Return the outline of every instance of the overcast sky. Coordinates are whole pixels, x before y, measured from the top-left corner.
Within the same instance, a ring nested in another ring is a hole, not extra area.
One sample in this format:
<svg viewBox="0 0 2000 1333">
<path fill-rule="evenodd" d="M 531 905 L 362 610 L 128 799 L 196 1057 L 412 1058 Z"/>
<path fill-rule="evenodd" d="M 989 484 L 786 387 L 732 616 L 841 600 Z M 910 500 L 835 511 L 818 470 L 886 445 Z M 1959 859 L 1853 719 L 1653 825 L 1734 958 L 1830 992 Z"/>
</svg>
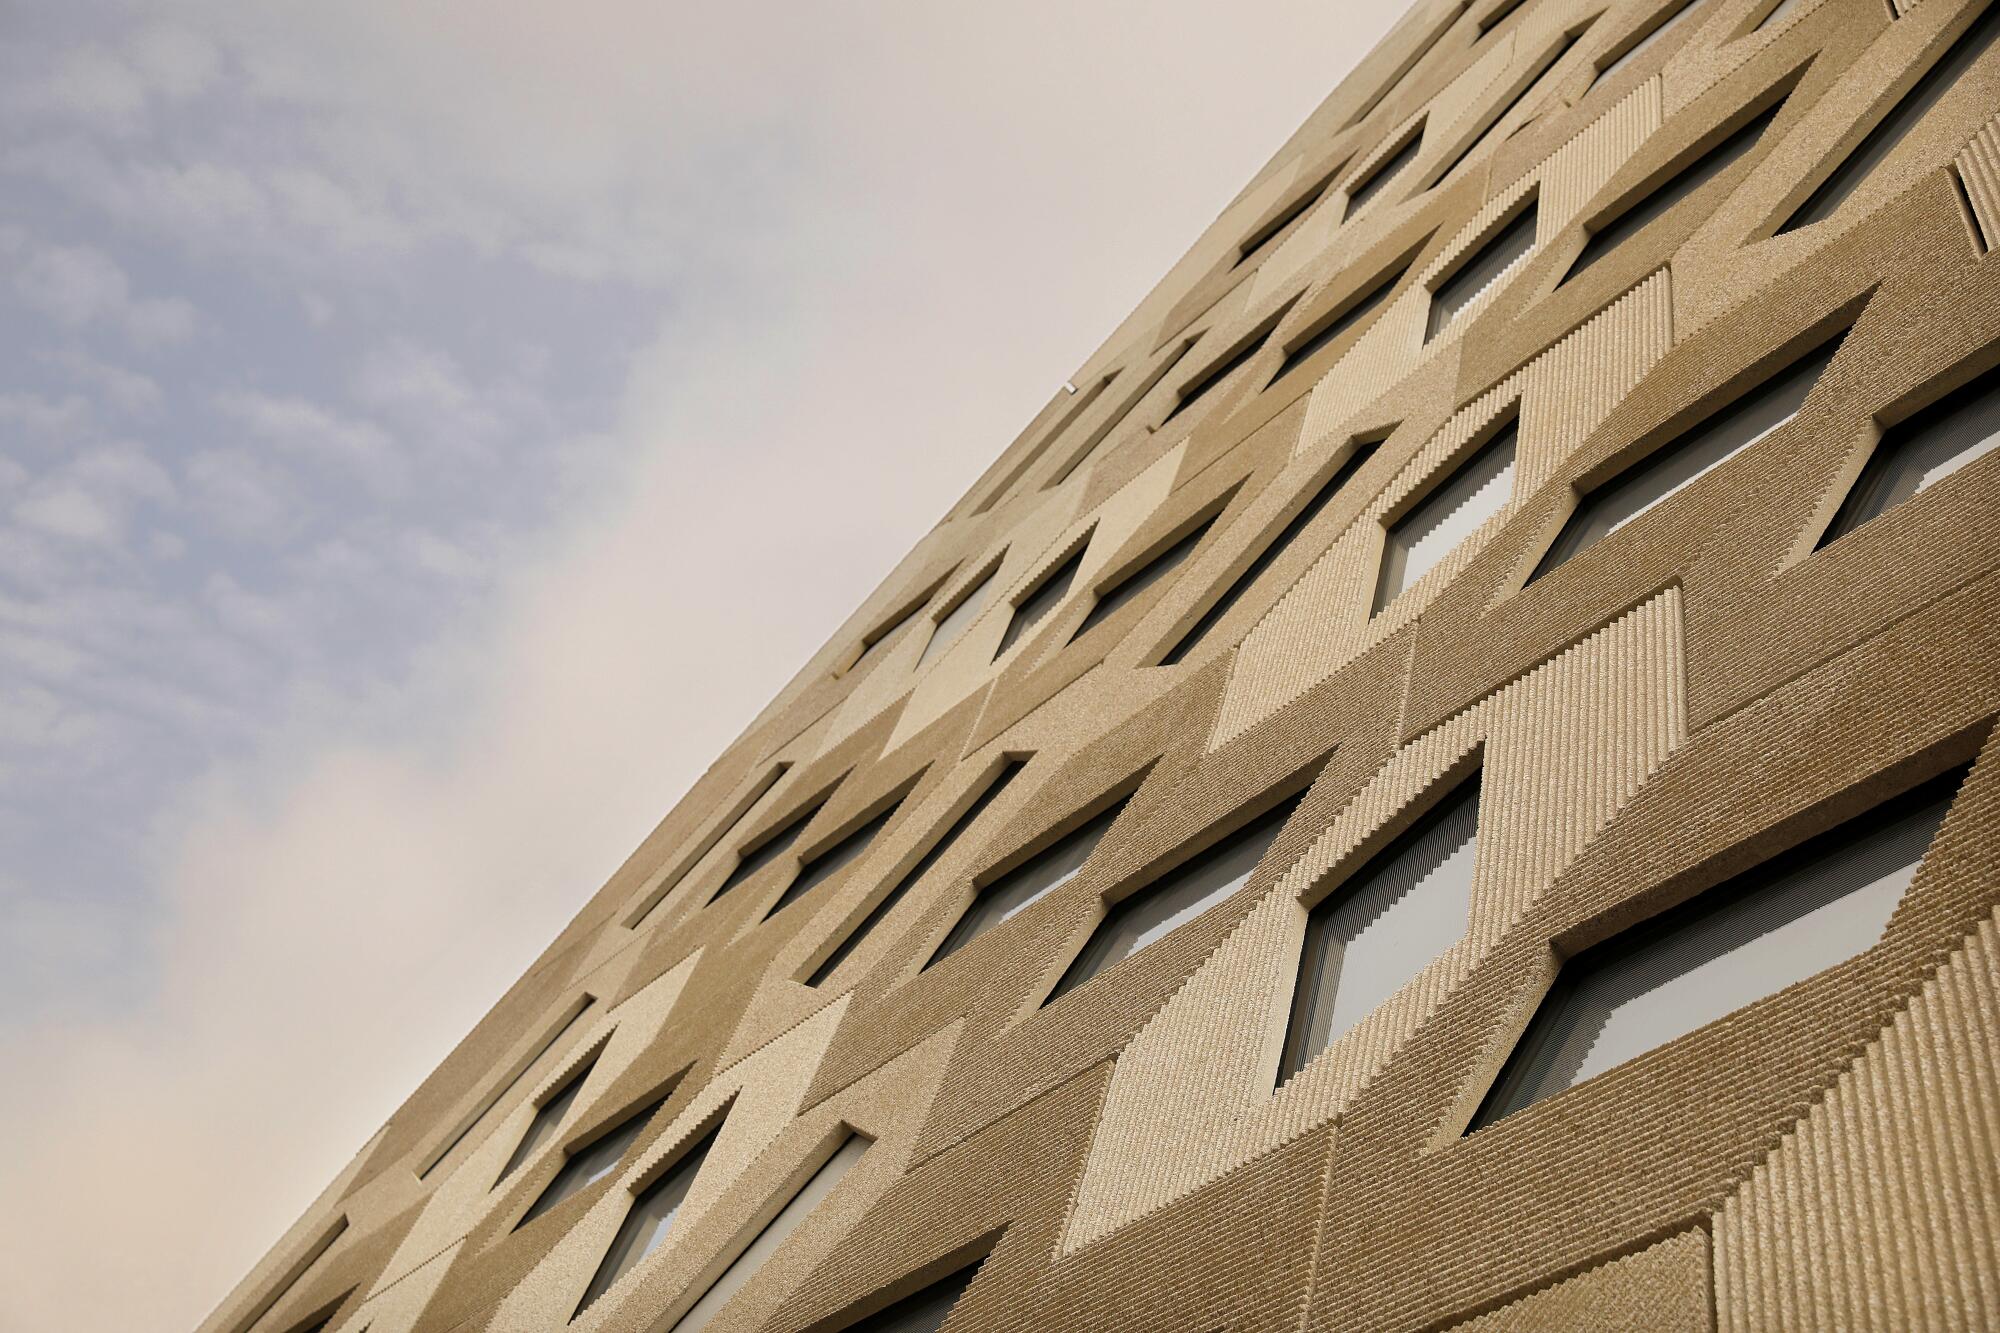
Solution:
<svg viewBox="0 0 2000 1333">
<path fill-rule="evenodd" d="M 0 1328 L 182 1330 L 199 1321 L 723 748 L 1126 313 L 1403 8 L 1380 2 L 697 5 L 658 0 L 24 5 L 0 8 L 0 1062 Z"/>
</svg>

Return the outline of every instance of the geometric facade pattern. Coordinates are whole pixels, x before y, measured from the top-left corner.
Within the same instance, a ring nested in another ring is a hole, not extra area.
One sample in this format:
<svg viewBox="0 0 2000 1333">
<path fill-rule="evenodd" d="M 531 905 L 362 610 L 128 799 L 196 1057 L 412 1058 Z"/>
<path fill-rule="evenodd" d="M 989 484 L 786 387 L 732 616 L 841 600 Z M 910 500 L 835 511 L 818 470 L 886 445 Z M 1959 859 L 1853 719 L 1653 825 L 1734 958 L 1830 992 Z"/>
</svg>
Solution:
<svg viewBox="0 0 2000 1333">
<path fill-rule="evenodd" d="M 1992 1328 L 2000 1322 L 2000 424 L 2000 5 L 1981 0 L 1419 0 L 848 622 L 751 725 L 204 1324 L 212 1333 L 945 1329 L 1083 1330 Z M 1947 774 L 1963 774 L 1913 873 L 1863 947 L 1658 1044 L 1592 1055 L 1590 1076 L 1500 1115 L 1481 1108 L 1571 961 Z M 1275 810 L 1283 822 L 1251 872 L 1064 980 L 1115 907 Z M 1676 472 L 1640 465 L 1815 356 L 1799 400 Z M 1442 800 L 1475 788 L 1477 821 L 1444 870 L 1384 880 L 1381 866 Z M 1309 1043 L 1287 1040 L 1304 957 L 1341 1019 Z M 1578 509 L 1615 493 L 1622 508 L 1546 561 Z M 1306 936 L 1355 887 L 1335 945 Z"/>
</svg>

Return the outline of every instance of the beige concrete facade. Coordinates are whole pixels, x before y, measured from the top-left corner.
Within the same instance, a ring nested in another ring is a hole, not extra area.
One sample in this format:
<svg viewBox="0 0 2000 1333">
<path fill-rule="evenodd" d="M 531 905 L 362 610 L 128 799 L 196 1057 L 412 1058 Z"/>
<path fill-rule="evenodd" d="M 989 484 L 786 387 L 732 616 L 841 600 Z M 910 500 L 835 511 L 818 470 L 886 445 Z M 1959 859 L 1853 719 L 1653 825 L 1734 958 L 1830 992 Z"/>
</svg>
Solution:
<svg viewBox="0 0 2000 1333">
<path fill-rule="evenodd" d="M 1963 34 L 1987 32 L 1987 0 L 1421 0 L 759 718 L 203 1325 L 204 1333 L 668 1333 L 851 1132 L 873 1145 L 707 1326 L 721 1333 L 835 1331 L 982 1257 L 947 1330 L 2000 1328 L 2000 530 L 2000 451 L 1982 457 L 1830 543 L 1821 540 L 1883 433 L 2000 361 L 2000 41 L 1985 50 L 1826 218 L 1785 225 Z M 1963 764 L 1968 776 L 1879 940 L 1859 954 L 1474 1132 L 1475 1114 L 1566 960 L 1893 796 Z M 1476 765 L 1484 793 L 1465 935 L 1282 1085 L 1275 1083 L 1308 915 Z M 1582 498 L 1830 337 L 1840 345 L 1797 414 L 1560 567 L 1533 575 Z M 1182 859 L 1303 792 L 1251 879 L 1119 964 L 1044 1003 L 1105 913 Z M 1394 525 L 1504 428 L 1517 433 L 1507 491 L 1497 506 L 1379 611 L 1376 581 Z M 1077 875 L 931 966 L 934 952 L 980 889 L 1120 800 L 1123 809 Z M 576 1307 L 633 1201 L 712 1129 L 717 1133 L 662 1244 L 585 1312 Z M 1740 158 L 1572 276 L 1588 238 L 1766 112 L 1770 121 Z M 665 1094 L 630 1150 L 601 1179 L 521 1226 L 568 1156 Z M 1531 207 L 1533 246 L 1432 336 L 1432 295 Z M 799 867 L 888 811 L 861 855 L 777 911 Z M 497 1184 L 530 1122 L 587 1069 L 559 1131 Z M 998 656 L 1011 618 L 1074 556 L 1075 577 L 1047 615 Z M 1092 608 L 1192 532 L 1193 553 L 1107 616 Z M 744 855 L 811 812 L 790 848 L 718 895 Z M 968 594 L 987 598 L 948 647 L 930 638 Z M 941 854 L 931 854 L 1013 761 L 1022 765 Z M 1280 377 L 1288 347 L 1361 310 Z M 1252 352 L 1194 402 L 1183 395 L 1245 349 Z"/>
</svg>

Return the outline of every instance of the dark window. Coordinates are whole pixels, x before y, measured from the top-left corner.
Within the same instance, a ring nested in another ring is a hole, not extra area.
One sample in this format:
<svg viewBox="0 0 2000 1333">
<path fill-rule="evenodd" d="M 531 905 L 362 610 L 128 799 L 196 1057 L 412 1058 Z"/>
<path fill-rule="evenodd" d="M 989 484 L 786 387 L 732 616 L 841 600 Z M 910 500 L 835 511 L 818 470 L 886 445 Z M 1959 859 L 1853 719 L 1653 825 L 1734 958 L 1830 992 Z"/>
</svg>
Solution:
<svg viewBox="0 0 2000 1333">
<path fill-rule="evenodd" d="M 1453 790 L 1348 882 L 1338 887 L 1309 914 L 1278 1081 L 1281 1085 L 1464 936 L 1469 917 L 1472 877 L 1476 860 L 1480 782 L 1476 774 Z"/>
<path fill-rule="evenodd" d="M 1967 184 L 1964 170 L 1960 163 L 1952 162 L 1947 172 L 1976 253 L 1982 255 L 1989 253 L 1992 248 L 1986 230 L 1972 201 Z"/>
<path fill-rule="evenodd" d="M 1586 92 L 1592 91 L 1598 85 L 1612 78 L 1690 15 L 1698 5 L 1699 0 L 1691 0 L 1646 33 L 1608 64 L 1600 68 Z"/>
<path fill-rule="evenodd" d="M 465 1140 L 493 1107 L 506 1098 L 523 1079 L 540 1064 L 542 1058 L 576 1027 L 580 1020 L 592 1009 L 594 1001 L 586 997 L 582 1005 L 553 1031 L 502 1090 L 463 1126 L 446 1147 L 438 1153 L 419 1175 L 420 1179 L 426 1177 Z"/>
<path fill-rule="evenodd" d="M 978 890 L 972 903 L 951 929 L 926 965 L 931 967 L 989 929 L 1019 913 L 1078 874 L 1105 833 L 1125 808 L 1123 800 L 1058 840 L 1054 844 Z"/>
<path fill-rule="evenodd" d="M 1137 570 L 1128 575 L 1112 589 L 1099 595 L 1071 640 L 1080 638 L 1098 624 L 1115 614 L 1173 571 L 1193 553 L 1207 533 L 1211 523 L 1204 522 Z"/>
<path fill-rule="evenodd" d="M 276 1286 L 265 1294 L 234 1327 L 241 1328 L 256 1326 L 267 1313 L 299 1287 L 309 1273 L 316 1269 L 325 1255 L 345 1233 L 350 1223 L 344 1214 L 334 1218 L 312 1243 L 295 1257 L 289 1269 L 289 1276 L 281 1276 Z M 317 1327 L 325 1327 L 351 1290 L 335 1301 L 333 1309 L 320 1317 Z"/>
<path fill-rule="evenodd" d="M 1962 768 L 1889 802 L 1573 958 L 1563 968 L 1470 1127 L 1479 1128 L 1658 1047 L 1864 951 L 1875 943 L 1920 865 L 1964 776 Z"/>
<path fill-rule="evenodd" d="M 1331 182 L 1331 175 L 1321 179 L 1242 242 L 1234 268 L 1250 262 L 1293 223 L 1301 218 L 1323 197 Z"/>
<path fill-rule="evenodd" d="M 1025 761 L 1010 760 L 978 797 L 898 883 L 813 973 L 806 984 L 819 986 L 867 935 L 886 917 L 910 887 L 919 881 L 1000 794 L 1024 765 Z"/>
<path fill-rule="evenodd" d="M 726 829 L 718 831 L 672 879 L 664 879 L 651 889 L 642 906 L 626 924 L 635 929 L 640 928 L 660 907 L 689 871 L 699 864 L 713 846 L 733 842 L 741 830 L 753 826 L 762 817 L 766 801 L 779 781 L 791 768 L 790 762 L 779 762 L 766 771 L 754 788 L 747 793 L 742 807 Z"/>
<path fill-rule="evenodd" d="M 1584 497 L 1528 580 L 1540 578 L 1644 514 L 1758 440 L 1783 426 L 1796 415 L 1838 348 L 1836 343 L 1825 347 L 1709 417 Z"/>
<path fill-rule="evenodd" d="M 1037 587 L 1016 605 L 995 655 L 995 660 L 1002 656 L 1031 629 L 1055 609 L 1065 597 L 1080 565 L 1086 544 L 1045 577 Z"/>
<path fill-rule="evenodd" d="M 1250 335 L 1231 353 L 1192 380 L 1180 390 L 1175 406 L 1161 422 L 1163 427 L 1228 378 L 1234 372 L 1256 357 L 1263 350 L 1273 330 L 1290 308 L 1288 304 L 1267 320 L 1263 329 Z"/>
<path fill-rule="evenodd" d="M 563 1165 L 523 1216 L 517 1227 L 526 1225 L 613 1171 L 666 1099 L 664 1094 L 585 1146 L 569 1154 Z"/>
<path fill-rule="evenodd" d="M 696 1333 L 727 1305 L 731 1298 L 817 1207 L 865 1153 L 873 1140 L 852 1133 L 695 1303 L 672 1327 L 671 1333 Z"/>
<path fill-rule="evenodd" d="M 1986 374 L 1884 433 L 1819 544 L 1823 546 L 2000 448 L 2000 369 Z"/>
<path fill-rule="evenodd" d="M 1061 438 L 1082 414 L 1090 408 L 1120 372 L 1114 371 L 1100 377 L 1086 389 L 1080 391 L 1066 383 L 1069 401 L 1054 425 L 1045 432 L 1042 438 L 988 493 L 973 510 L 974 515 L 986 513 L 1006 494 L 1027 470 L 1040 458 L 1047 447 Z"/>
<path fill-rule="evenodd" d="M 1312 522 L 1332 499 L 1377 450 L 1380 441 L 1368 441 L 1359 444 L 1335 472 L 1230 586 L 1211 608 L 1162 660 L 1163 666 L 1178 663 L 1214 628 L 1282 553 Z"/>
<path fill-rule="evenodd" d="M 836 874 L 862 855 L 885 825 L 893 818 L 900 806 L 900 799 L 832 846 L 814 856 L 803 864 L 794 878 L 765 915 L 767 920 Z"/>
<path fill-rule="evenodd" d="M 662 1244 L 720 1129 L 720 1123 L 684 1154 L 678 1162 L 635 1198 L 574 1313 L 579 1315 Z"/>
<path fill-rule="evenodd" d="M 2000 33 L 2000 6 L 1989 6 L 1793 215 L 1778 231 L 1784 233 L 1830 218 L 1902 141 L 1933 106 L 1964 76 Z"/>
<path fill-rule="evenodd" d="M 1517 435 L 1516 423 L 1511 421 L 1387 531 L 1373 611 L 1380 612 L 1420 579 L 1488 519 L 1501 510 L 1511 497 Z"/>
<path fill-rule="evenodd" d="M 507 1178 L 555 1135 L 575 1102 L 595 1062 L 595 1056 L 574 1073 L 558 1091 L 540 1106 L 518 1145 L 495 1181 L 496 1186 Z"/>
<path fill-rule="evenodd" d="M 1155 386 L 1175 370 L 1194 344 L 1194 340 L 1183 340 L 1172 354 L 1166 358 L 1132 390 L 1122 407 L 1111 413 L 1094 429 L 1069 461 L 1057 467 L 1044 485 L 1044 490 L 1059 485 L 1092 457 L 1099 446 L 1128 419 L 1133 408 L 1143 401 Z"/>
<path fill-rule="evenodd" d="M 1044 1002 L 1050 1003 L 1222 901 L 1247 882 L 1300 800 L 1294 797 L 1115 904 Z"/>
<path fill-rule="evenodd" d="M 923 603 L 919 603 L 876 633 L 864 639 L 862 651 L 852 666 L 848 668 L 848 674 L 857 673 L 873 663 L 880 655 L 878 651 L 897 637 L 902 630 L 916 620 L 923 609 Z"/>
<path fill-rule="evenodd" d="M 1519 9 L 1523 0 L 1500 0 L 1502 1 L 1477 21 L 1478 32 L 1482 37 Z"/>
<path fill-rule="evenodd" d="M 1797 6 L 1801 0 L 1781 0 L 1755 24 L 1751 31 L 1759 31 L 1784 23 Z"/>
<path fill-rule="evenodd" d="M 1408 272 L 1406 265 L 1386 276 L 1372 288 L 1345 308 L 1327 319 L 1301 339 L 1285 348 L 1284 359 L 1273 377 L 1273 383 L 1280 380 L 1323 348 L 1357 325 L 1382 305 Z"/>
<path fill-rule="evenodd" d="M 1759 114 L 1654 191 L 1604 225 L 1589 229 L 1587 242 L 1563 278 L 1565 283 L 1603 258 L 1744 157 L 1755 146 L 1782 106 L 1782 102 Z"/>
<path fill-rule="evenodd" d="M 1408 134 L 1406 139 L 1390 156 L 1374 167 L 1364 179 L 1349 188 L 1345 217 L 1350 219 L 1355 217 L 1395 179 L 1414 162 L 1421 149 L 1425 124 L 1421 120 Z"/>
<path fill-rule="evenodd" d="M 951 611 L 937 621 L 917 663 L 917 668 L 921 669 L 940 656 L 962 633 L 986 606 L 994 591 L 997 572 L 997 568 L 956 602 Z"/>
<path fill-rule="evenodd" d="M 1425 341 L 1433 339 L 1458 316 L 1460 312 L 1528 255 L 1536 240 L 1537 206 L 1531 203 L 1522 214 L 1504 227 L 1433 292 Z"/>
<path fill-rule="evenodd" d="M 748 852 L 741 854 L 735 867 L 711 897 L 710 902 L 717 900 L 788 852 L 804 829 L 824 805 L 824 798 L 809 807 Z"/>
<path fill-rule="evenodd" d="M 983 1259 L 948 1276 L 876 1313 L 848 1326 L 844 1333 L 937 1333 L 976 1275 Z"/>
</svg>

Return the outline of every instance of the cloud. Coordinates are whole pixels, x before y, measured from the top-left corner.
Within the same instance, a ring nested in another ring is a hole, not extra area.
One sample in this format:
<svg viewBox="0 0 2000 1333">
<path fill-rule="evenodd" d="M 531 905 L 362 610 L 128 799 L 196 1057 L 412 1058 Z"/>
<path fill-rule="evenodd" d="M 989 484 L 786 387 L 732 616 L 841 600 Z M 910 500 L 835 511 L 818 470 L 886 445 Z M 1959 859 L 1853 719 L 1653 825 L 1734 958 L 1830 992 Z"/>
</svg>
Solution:
<svg viewBox="0 0 2000 1333">
<path fill-rule="evenodd" d="M 344 415 L 321 404 L 297 397 L 238 390 L 218 394 L 215 405 L 220 413 L 243 428 L 252 437 L 285 452 L 352 475 L 380 494 L 393 495 L 403 490 L 408 480 L 406 465 L 389 433 L 373 422 Z"/>
<path fill-rule="evenodd" d="M 240 541 L 268 546 L 281 544 L 306 527 L 306 507 L 290 475 L 255 454 L 241 449 L 205 448 L 189 456 L 182 473 L 191 498 L 211 531 Z"/>
<path fill-rule="evenodd" d="M 14 99 L 17 107 L 83 120 L 106 130 L 129 130 L 144 110 L 148 92 L 140 72 L 101 45 L 89 44 L 66 50 L 47 74 L 22 86 Z"/>
<path fill-rule="evenodd" d="M 112 545 L 122 540 L 129 511 L 139 501 L 168 506 L 177 499 L 177 490 L 168 474 L 138 447 L 126 444 L 94 447 L 83 451 L 36 482 L 12 508 L 14 519 L 37 531 L 76 542 Z"/>
<path fill-rule="evenodd" d="M 148 417 L 157 414 L 164 402 L 164 394 L 158 381 L 147 375 L 98 358 L 79 348 L 53 349 L 46 357 L 48 363 L 70 379 L 83 385 L 95 395 L 96 400 L 127 416 Z"/>
<path fill-rule="evenodd" d="M 192 304 L 175 298 L 135 298 L 125 271 L 108 256 L 90 247 L 65 245 L 29 246 L 14 272 L 14 287 L 20 299 L 66 328 L 81 329 L 98 321 L 115 325 L 137 344 L 151 347 L 183 342 L 194 333 L 199 319 Z"/>
<path fill-rule="evenodd" d="M 113 512 L 100 499 L 77 487 L 62 485 L 39 491 L 14 507 L 15 517 L 28 526 L 50 534 L 80 541 L 109 542 L 119 535 L 119 523 Z"/>
<path fill-rule="evenodd" d="M 222 57 L 216 43 L 203 34 L 185 27 L 155 25 L 142 30 L 130 41 L 130 54 L 134 64 L 142 71 L 150 90 L 156 97 L 173 102 L 186 101 L 211 88 L 221 69 Z"/>
<path fill-rule="evenodd" d="M 67 395 L 59 399 L 52 399 L 37 393 L 21 391 L 0 391 L 0 422 L 34 434 L 63 438 L 74 436 L 87 427 L 94 417 L 89 402 L 80 395 Z"/>
<path fill-rule="evenodd" d="M 209 87 L 221 67 L 220 51 L 212 41 L 189 28 L 157 25 L 138 30 L 116 45 L 90 40 L 62 49 L 45 65 L 12 82 L 1 103 L 19 117 L 46 118 L 83 124 L 100 133 L 126 137 L 143 131 L 148 115 L 161 105 L 184 101 Z"/>
<path fill-rule="evenodd" d="M 353 377 L 353 394 L 359 403 L 402 422 L 430 447 L 461 453 L 482 451 L 504 434 L 547 427 L 548 416 L 532 385 L 520 378 L 475 385 L 450 352 L 398 335 L 366 351 Z"/>
</svg>

